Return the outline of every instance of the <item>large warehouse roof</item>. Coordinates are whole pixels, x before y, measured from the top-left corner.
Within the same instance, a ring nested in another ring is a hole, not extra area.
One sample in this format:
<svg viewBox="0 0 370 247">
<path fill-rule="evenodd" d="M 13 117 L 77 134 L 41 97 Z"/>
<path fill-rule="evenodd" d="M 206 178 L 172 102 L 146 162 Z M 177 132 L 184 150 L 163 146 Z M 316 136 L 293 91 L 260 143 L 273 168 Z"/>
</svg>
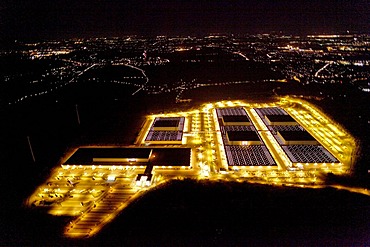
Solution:
<svg viewBox="0 0 370 247">
<path fill-rule="evenodd" d="M 282 146 L 283 149 L 293 163 L 338 163 L 338 160 L 323 147 L 322 146 L 314 145 L 289 145 L 287 146 Z"/>
<path fill-rule="evenodd" d="M 261 145 L 252 145 L 250 146 L 225 146 L 225 149 L 229 166 L 277 166 L 271 155 L 265 146 Z"/>
<path fill-rule="evenodd" d="M 99 158 L 103 158 L 108 160 L 108 163 L 110 159 L 122 160 L 125 159 L 142 159 L 146 161 L 140 163 L 140 165 L 144 165 L 149 162 L 155 166 L 190 166 L 190 158 L 191 148 L 125 148 L 121 147 L 117 148 L 103 148 L 79 148 L 65 163 L 65 165 L 99 165 L 103 163 L 101 162 L 94 161 L 94 159 Z M 113 162 L 111 163 L 126 165 L 130 165 L 129 161 L 125 162 L 123 161 L 121 162 Z M 104 164 L 107 164 L 105 161 Z"/>
<path fill-rule="evenodd" d="M 148 148 L 79 148 L 64 164 L 73 164 L 77 165 L 92 164 L 94 158 L 121 158 L 132 159 L 137 158 L 144 159 L 148 159 L 152 150 Z"/>
</svg>

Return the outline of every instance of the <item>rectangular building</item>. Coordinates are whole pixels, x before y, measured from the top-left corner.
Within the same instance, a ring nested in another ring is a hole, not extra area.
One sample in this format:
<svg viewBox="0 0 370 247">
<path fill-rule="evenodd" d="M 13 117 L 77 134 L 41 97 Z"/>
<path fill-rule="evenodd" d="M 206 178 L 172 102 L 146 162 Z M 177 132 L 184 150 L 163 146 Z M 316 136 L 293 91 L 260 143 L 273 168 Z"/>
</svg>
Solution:
<svg viewBox="0 0 370 247">
<path fill-rule="evenodd" d="M 221 135 L 225 149 L 225 151 L 229 170 L 244 169 L 249 169 L 253 170 L 257 167 L 271 169 L 278 169 L 276 164 L 269 151 L 262 141 L 257 131 L 244 108 L 240 107 L 232 108 L 217 108 L 216 112 L 221 131 Z"/>
<path fill-rule="evenodd" d="M 191 169 L 191 148 L 157 148 L 141 147 L 135 148 L 119 147 L 115 148 L 105 147 L 99 147 L 97 148 L 80 148 L 61 166 L 79 166 L 81 165 L 86 167 L 93 166 L 105 167 L 120 166 L 138 166 L 143 168 L 149 165 L 160 168 L 166 168 L 166 169 L 175 167 L 185 169 Z"/>
<path fill-rule="evenodd" d="M 159 118 L 155 118 L 155 119 L 145 139 L 145 143 L 150 144 L 182 144 L 183 132 L 185 120 L 185 117 L 174 117 L 166 118 L 163 117 Z"/>
<path fill-rule="evenodd" d="M 307 169 L 318 168 L 325 168 L 330 164 L 331 166 L 340 165 L 340 162 L 307 131 L 284 110 L 277 107 L 272 107 L 270 108 L 256 108 L 255 110 L 272 134 L 294 166 Z"/>
</svg>

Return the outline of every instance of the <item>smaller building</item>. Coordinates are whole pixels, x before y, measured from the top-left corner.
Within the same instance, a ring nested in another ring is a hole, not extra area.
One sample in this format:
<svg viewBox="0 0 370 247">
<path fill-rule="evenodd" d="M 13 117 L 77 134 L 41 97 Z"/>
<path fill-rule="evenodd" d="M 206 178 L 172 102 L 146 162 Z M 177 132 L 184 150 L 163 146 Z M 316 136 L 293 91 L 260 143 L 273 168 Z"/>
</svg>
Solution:
<svg viewBox="0 0 370 247">
<path fill-rule="evenodd" d="M 185 117 L 173 117 L 167 118 L 163 117 L 161 118 L 156 118 L 153 123 L 145 139 L 145 144 L 182 144 L 183 131 L 185 122 Z"/>
<path fill-rule="evenodd" d="M 300 125 L 289 115 L 265 115 L 265 119 L 268 125 Z"/>
<path fill-rule="evenodd" d="M 261 141 L 258 135 L 255 131 L 227 131 L 226 134 L 228 141 L 229 145 L 260 145 L 261 143 Z"/>
<path fill-rule="evenodd" d="M 147 187 L 151 185 L 153 176 L 152 174 L 138 174 L 136 178 L 135 185 L 139 187 Z"/>
</svg>

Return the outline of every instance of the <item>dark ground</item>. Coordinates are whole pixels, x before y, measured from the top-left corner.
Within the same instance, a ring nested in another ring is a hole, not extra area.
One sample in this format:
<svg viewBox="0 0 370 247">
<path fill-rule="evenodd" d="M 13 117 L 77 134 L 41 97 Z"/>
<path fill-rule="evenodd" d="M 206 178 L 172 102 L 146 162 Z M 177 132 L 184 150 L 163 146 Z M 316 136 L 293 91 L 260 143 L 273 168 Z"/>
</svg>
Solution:
<svg viewBox="0 0 370 247">
<path fill-rule="evenodd" d="M 26 245 L 43 246 L 152 246 L 241 246 L 249 245 L 260 246 L 363 246 L 370 244 L 369 232 L 370 212 L 370 197 L 332 189 L 309 189 L 267 186 L 245 183 L 198 181 L 186 180 L 169 182 L 147 193 L 123 211 L 112 223 L 107 226 L 96 236 L 89 239 L 76 240 L 66 239 L 61 236 L 64 226 L 70 222 L 68 218 L 50 216 L 41 211 L 26 209 L 13 209 L 7 217 L 8 222 L 2 221 L 1 233 L 1 245 L 8 246 L 22 246 Z"/>
</svg>

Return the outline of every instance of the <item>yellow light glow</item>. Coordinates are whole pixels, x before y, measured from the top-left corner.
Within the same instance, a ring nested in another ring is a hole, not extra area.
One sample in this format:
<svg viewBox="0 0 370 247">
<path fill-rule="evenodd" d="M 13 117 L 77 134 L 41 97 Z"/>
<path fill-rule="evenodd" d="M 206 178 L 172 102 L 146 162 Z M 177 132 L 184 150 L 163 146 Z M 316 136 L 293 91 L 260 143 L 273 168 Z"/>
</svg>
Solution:
<svg viewBox="0 0 370 247">
<path fill-rule="evenodd" d="M 277 102 L 265 103 L 247 103 L 243 101 L 225 101 L 205 104 L 194 110 L 167 114 L 160 114 L 148 116 L 135 145 L 143 144 L 155 117 L 172 117 L 186 116 L 184 124 L 184 132 L 186 132 L 186 139 L 179 146 L 183 145 L 192 147 L 191 158 L 192 169 L 184 166 L 178 167 L 170 166 L 161 166 L 156 172 L 155 184 L 160 184 L 167 181 L 166 174 L 175 175 L 178 168 L 182 178 L 186 177 L 188 172 L 190 177 L 198 176 L 209 179 L 234 179 L 238 181 L 242 177 L 250 181 L 280 185 L 288 181 L 290 186 L 313 183 L 323 183 L 320 178 L 316 176 L 316 170 L 320 172 L 334 171 L 337 175 L 346 172 L 353 162 L 352 155 L 356 151 L 355 139 L 340 126 L 334 122 L 314 106 L 300 99 L 289 97 L 282 97 Z M 29 197 L 28 206 L 49 206 L 49 213 L 55 215 L 78 216 L 66 229 L 65 234 L 69 237 L 82 237 L 91 236 L 100 231 L 103 226 L 109 222 L 138 195 L 143 188 L 135 188 L 137 174 L 143 170 L 136 171 L 137 167 L 144 169 L 143 165 L 130 167 L 126 166 L 98 166 L 64 165 L 64 163 L 72 154 L 70 153 L 64 160 L 61 166 L 53 170 L 49 179 L 50 183 L 45 182 Z M 227 157 L 215 108 L 232 107 L 236 106 L 244 107 L 254 126 L 277 164 L 277 168 L 260 166 L 244 167 L 228 166 Z M 298 170 L 291 161 L 269 130 L 254 108 L 275 107 L 280 107 L 286 111 L 340 161 L 340 163 L 309 163 L 297 164 L 304 170 Z M 116 194 L 123 193 L 125 201 L 117 203 L 105 213 L 99 214 L 93 213 L 108 207 L 104 203 Z M 90 225 L 84 219 L 91 219 L 92 215 L 100 215 L 95 222 Z M 108 189 L 101 181 L 110 180 Z M 211 169 L 220 170 L 219 174 L 215 172 Z M 156 186 L 145 183 L 144 186 Z M 89 227 L 83 229 L 84 224 Z M 125 187 L 124 191 L 119 187 Z"/>
</svg>

